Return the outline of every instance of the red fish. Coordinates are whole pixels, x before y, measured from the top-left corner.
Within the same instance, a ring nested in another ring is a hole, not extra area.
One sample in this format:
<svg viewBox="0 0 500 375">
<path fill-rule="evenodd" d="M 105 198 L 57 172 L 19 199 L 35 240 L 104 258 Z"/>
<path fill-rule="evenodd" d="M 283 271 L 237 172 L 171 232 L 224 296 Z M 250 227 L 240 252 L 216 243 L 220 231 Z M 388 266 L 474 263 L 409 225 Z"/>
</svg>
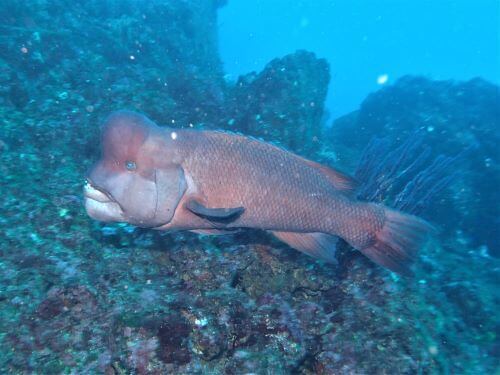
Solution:
<svg viewBox="0 0 500 375">
<path fill-rule="evenodd" d="M 165 230 L 186 230 L 217 234 L 241 228 L 256 228 L 269 231 L 295 249 L 328 261 L 334 261 L 336 238 L 341 238 L 375 262 L 396 272 L 405 273 L 432 228 L 425 221 L 378 204 L 359 201 L 353 198 L 354 182 L 350 177 L 338 171 L 305 159 L 275 146 L 249 137 L 217 131 L 175 130 L 158 126 L 146 117 L 135 112 L 119 111 L 110 115 L 105 122 L 102 137 L 102 156 L 89 174 L 84 189 L 86 209 L 89 215 L 97 220 L 127 222 L 137 226 Z"/>
</svg>

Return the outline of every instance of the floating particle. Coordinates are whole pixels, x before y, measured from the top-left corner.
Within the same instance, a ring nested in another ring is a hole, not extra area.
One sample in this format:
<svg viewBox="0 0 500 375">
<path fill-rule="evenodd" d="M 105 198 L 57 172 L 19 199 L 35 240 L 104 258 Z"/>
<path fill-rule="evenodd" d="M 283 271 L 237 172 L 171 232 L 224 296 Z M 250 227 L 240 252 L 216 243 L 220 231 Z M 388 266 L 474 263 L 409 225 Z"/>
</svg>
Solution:
<svg viewBox="0 0 500 375">
<path fill-rule="evenodd" d="M 21 51 L 21 52 L 25 54 L 28 53 L 28 49 L 24 46 L 20 49 Z"/>
<path fill-rule="evenodd" d="M 202 318 L 200 319 L 196 318 L 194 322 L 197 326 L 203 327 L 207 325 L 208 324 L 208 320 L 206 318 Z"/>
<path fill-rule="evenodd" d="M 377 84 L 382 85 L 386 83 L 387 83 L 388 79 L 389 78 L 387 74 L 382 74 L 377 77 Z"/>
<path fill-rule="evenodd" d="M 177 135 L 178 136 L 176 132 L 171 132 L 171 133 L 170 135 L 172 140 L 173 140 L 177 139 Z"/>
</svg>

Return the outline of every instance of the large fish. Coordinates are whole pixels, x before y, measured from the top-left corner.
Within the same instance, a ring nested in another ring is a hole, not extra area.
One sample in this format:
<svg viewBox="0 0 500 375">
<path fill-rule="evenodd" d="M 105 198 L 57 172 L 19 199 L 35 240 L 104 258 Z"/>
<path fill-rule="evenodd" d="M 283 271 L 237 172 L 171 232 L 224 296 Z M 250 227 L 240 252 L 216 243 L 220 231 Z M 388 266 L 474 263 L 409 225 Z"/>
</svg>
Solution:
<svg viewBox="0 0 500 375">
<path fill-rule="evenodd" d="M 328 261 L 334 261 L 335 243 L 339 237 L 377 263 L 399 273 L 409 272 L 408 266 L 431 229 L 425 221 L 378 204 L 357 201 L 353 196 L 354 183 L 351 178 L 335 170 L 305 159 L 270 144 L 245 136 L 216 131 L 176 130 L 158 126 L 143 115 L 128 111 L 120 111 L 112 114 L 106 119 L 102 133 L 101 158 L 88 174 L 84 189 L 86 210 L 91 217 L 103 221 L 127 222 L 140 227 L 164 230 L 185 230 L 217 234 L 241 228 L 256 228 L 269 231 L 295 249 Z"/>
</svg>

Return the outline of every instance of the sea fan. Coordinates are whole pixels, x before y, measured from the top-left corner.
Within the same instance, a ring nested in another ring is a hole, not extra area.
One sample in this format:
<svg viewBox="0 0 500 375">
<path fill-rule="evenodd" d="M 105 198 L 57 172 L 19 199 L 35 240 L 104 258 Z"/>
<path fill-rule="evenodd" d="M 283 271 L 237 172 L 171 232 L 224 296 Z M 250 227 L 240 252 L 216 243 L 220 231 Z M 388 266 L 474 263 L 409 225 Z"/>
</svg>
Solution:
<svg viewBox="0 0 500 375">
<path fill-rule="evenodd" d="M 368 201 L 385 202 L 397 209 L 413 214 L 421 214 L 457 176 L 457 169 L 452 167 L 457 165 L 475 146 L 470 146 L 457 155 L 453 156 L 438 155 L 433 157 L 431 148 L 424 144 L 425 136 L 421 133 L 417 132 L 399 146 L 394 148 L 392 142 L 387 138 L 373 138 L 363 152 L 354 176 L 360 183 L 357 193 L 357 199 Z"/>
</svg>

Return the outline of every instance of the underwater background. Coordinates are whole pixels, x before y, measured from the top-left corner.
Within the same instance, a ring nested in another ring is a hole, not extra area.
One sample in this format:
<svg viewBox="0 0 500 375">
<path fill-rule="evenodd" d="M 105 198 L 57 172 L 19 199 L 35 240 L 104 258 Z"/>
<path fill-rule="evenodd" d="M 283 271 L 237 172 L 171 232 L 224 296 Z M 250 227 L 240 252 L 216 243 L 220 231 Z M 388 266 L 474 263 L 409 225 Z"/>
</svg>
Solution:
<svg viewBox="0 0 500 375">
<path fill-rule="evenodd" d="M 500 90 L 499 1 L 395 2 L 389 1 L 318 2 L 218 0 L 36 0 L 26 1 L 0 0 L 0 373 L 211 374 L 500 374 L 500 233 Z M 337 265 L 330 265 L 304 255 L 258 231 L 213 237 L 185 233 L 167 234 L 120 224 L 105 224 L 89 219 L 82 205 L 82 190 L 85 174 L 99 156 L 100 125 L 110 112 L 125 108 L 142 112 L 158 123 L 176 128 L 219 129 L 246 134 L 277 144 L 305 157 L 348 171 L 361 183 L 356 196 L 422 216 L 438 228 L 438 235 L 421 251 L 412 277 L 406 278 L 380 268 L 342 242 L 336 250 Z"/>
</svg>

